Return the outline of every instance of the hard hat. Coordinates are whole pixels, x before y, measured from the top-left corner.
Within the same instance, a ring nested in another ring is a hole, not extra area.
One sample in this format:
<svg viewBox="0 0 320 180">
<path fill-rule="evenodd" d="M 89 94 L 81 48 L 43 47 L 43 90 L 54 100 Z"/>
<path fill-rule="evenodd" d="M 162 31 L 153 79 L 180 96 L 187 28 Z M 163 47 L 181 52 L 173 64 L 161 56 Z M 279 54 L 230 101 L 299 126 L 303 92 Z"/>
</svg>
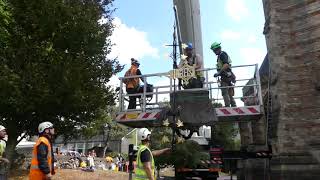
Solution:
<svg viewBox="0 0 320 180">
<path fill-rule="evenodd" d="M 215 42 L 213 43 L 212 44 L 210 48 L 212 50 L 214 50 L 221 47 L 221 43 Z"/>
<path fill-rule="evenodd" d="M 142 141 L 147 139 L 150 134 L 151 136 L 151 132 L 146 128 L 141 128 L 138 132 L 138 138 Z"/>
<path fill-rule="evenodd" d="M 137 59 L 131 58 L 131 64 L 135 64 L 140 65 L 139 61 Z"/>
<path fill-rule="evenodd" d="M 190 41 L 187 45 L 186 49 L 193 49 L 193 45 Z"/>
<path fill-rule="evenodd" d="M 0 125 L 0 131 L 7 129 L 4 127 L 4 126 Z"/>
<path fill-rule="evenodd" d="M 39 133 L 43 133 L 45 129 L 52 128 L 53 128 L 53 124 L 50 122 L 43 122 L 41 123 L 40 123 L 38 127 L 38 131 Z"/>
</svg>

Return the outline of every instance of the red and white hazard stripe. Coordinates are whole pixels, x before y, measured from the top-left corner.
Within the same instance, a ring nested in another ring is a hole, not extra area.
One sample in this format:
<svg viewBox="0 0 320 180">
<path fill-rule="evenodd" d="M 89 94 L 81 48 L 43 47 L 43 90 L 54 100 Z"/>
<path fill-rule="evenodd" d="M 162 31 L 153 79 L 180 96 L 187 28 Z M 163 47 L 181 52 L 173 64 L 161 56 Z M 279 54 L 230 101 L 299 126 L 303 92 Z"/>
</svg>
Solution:
<svg viewBox="0 0 320 180">
<path fill-rule="evenodd" d="M 215 160 L 217 161 L 211 160 L 211 163 L 214 164 L 221 164 L 224 163 L 220 160 Z"/>
<path fill-rule="evenodd" d="M 161 114 L 159 113 L 162 111 L 153 111 L 151 112 L 126 112 L 118 113 L 116 117 L 116 121 L 135 120 L 152 120 L 157 119 L 159 118 Z"/>
<path fill-rule="evenodd" d="M 247 106 L 245 107 L 230 107 L 216 108 L 216 112 L 217 116 L 231 116 L 248 115 L 256 115 L 261 113 L 260 110 L 260 106 Z"/>
<path fill-rule="evenodd" d="M 140 113 L 137 119 L 146 120 L 152 119 L 156 119 L 160 117 L 160 111 L 155 111 L 157 112 L 144 112 Z"/>
<path fill-rule="evenodd" d="M 261 152 L 256 153 L 257 156 L 267 156 L 267 153 L 263 152 L 259 153 Z"/>
</svg>

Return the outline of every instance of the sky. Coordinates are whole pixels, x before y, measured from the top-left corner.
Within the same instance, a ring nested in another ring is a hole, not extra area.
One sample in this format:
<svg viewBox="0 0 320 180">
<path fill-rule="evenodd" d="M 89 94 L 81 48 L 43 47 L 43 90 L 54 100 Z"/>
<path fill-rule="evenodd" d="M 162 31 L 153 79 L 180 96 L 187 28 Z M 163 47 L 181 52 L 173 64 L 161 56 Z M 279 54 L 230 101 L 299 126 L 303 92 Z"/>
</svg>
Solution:
<svg viewBox="0 0 320 180">
<path fill-rule="evenodd" d="M 114 0 L 114 6 L 116 9 L 113 15 L 116 28 L 111 38 L 112 42 L 115 44 L 109 57 L 117 57 L 121 64 L 126 64 L 124 71 L 117 75 L 122 77 L 125 71 L 130 67 L 130 58 L 135 57 L 141 62 L 140 69 L 143 74 L 166 72 L 172 69 L 172 60 L 169 56 L 173 49 L 163 45 L 172 43 L 172 37 L 174 21 L 173 6 L 173 0 Z M 210 49 L 210 46 L 214 41 L 221 42 L 222 49 L 228 53 L 232 61 L 233 66 L 240 65 L 262 63 L 263 59 L 267 52 L 265 38 L 263 34 L 264 18 L 262 0 L 199 0 L 200 4 L 201 22 L 204 64 L 205 68 L 211 68 L 215 67 L 216 61 L 216 57 Z M 253 69 L 242 68 L 234 71 L 238 79 L 243 78 L 251 78 Z M 169 81 L 166 79 L 154 79 L 150 82 L 157 85 L 163 85 Z M 118 84 L 117 77 L 112 77 L 110 84 L 113 85 Z M 236 89 L 236 95 L 241 96 L 241 88 Z"/>
</svg>

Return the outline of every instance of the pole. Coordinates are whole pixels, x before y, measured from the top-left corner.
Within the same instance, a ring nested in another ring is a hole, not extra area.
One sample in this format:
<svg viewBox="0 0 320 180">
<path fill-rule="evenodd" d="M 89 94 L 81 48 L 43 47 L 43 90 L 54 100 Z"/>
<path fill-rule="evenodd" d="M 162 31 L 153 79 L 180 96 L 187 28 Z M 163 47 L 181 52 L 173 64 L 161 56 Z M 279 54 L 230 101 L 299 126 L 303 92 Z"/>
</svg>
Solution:
<svg viewBox="0 0 320 180">
<path fill-rule="evenodd" d="M 121 113 L 124 109 L 124 106 L 123 108 L 124 104 L 123 89 L 123 81 L 121 78 L 120 82 L 120 86 L 119 99 L 119 109 Z"/>
<path fill-rule="evenodd" d="M 138 137 L 138 132 L 137 134 L 138 130 L 139 129 L 135 128 L 135 144 L 137 147 L 137 143 L 138 139 L 137 141 Z"/>
<path fill-rule="evenodd" d="M 136 152 L 134 150 L 134 146 L 133 144 L 129 144 L 128 154 L 129 158 L 129 163 L 128 167 L 129 173 L 129 180 L 130 180 L 134 179 L 132 178 L 133 174 L 134 166 L 133 162 L 135 158 L 135 154 Z"/>
<path fill-rule="evenodd" d="M 173 79 L 173 87 L 172 104 L 173 104 L 171 109 L 173 116 L 172 133 L 172 142 L 171 147 L 172 145 L 172 150 L 176 149 L 175 148 L 175 138 L 176 114 L 176 104 L 175 100 L 176 92 L 176 79 Z M 173 69 L 176 69 L 177 67 L 177 50 L 176 33 L 176 25 L 174 26 L 173 41 Z"/>
<path fill-rule="evenodd" d="M 176 46 L 179 46 L 179 51 L 180 55 L 183 54 L 182 49 L 182 45 L 181 34 L 179 21 L 177 7 L 175 4 L 174 9 L 175 18 L 174 35 L 173 51 L 174 61 L 174 69 L 177 69 L 177 51 Z M 178 79 L 178 87 L 180 91 L 181 89 L 182 83 L 181 79 Z M 178 35 L 178 43 L 177 45 L 177 40 L 176 38 Z"/>
<path fill-rule="evenodd" d="M 174 5 L 175 21 L 173 36 L 173 69 L 177 69 L 177 46 L 179 46 L 180 55 L 182 53 L 181 38 L 180 30 L 179 26 L 179 22 L 177 12 L 177 7 L 175 6 Z M 173 79 L 173 89 L 172 102 L 172 106 L 171 111 L 173 115 L 172 134 L 172 140 L 171 144 L 172 148 L 172 151 L 175 151 L 175 145 L 176 141 L 175 137 L 176 129 L 176 117 L 177 113 L 176 106 L 176 79 Z M 181 88 L 181 80 L 178 81 L 179 89 L 180 90 Z M 175 176 L 175 178 L 177 173 L 175 167 L 175 173 L 174 171 Z M 177 41 L 177 35 L 178 37 L 178 44 Z"/>
<path fill-rule="evenodd" d="M 177 32 L 178 40 L 179 50 L 180 54 L 184 53 L 182 51 L 182 45 L 181 34 L 179 21 L 177 7 L 175 4 L 174 9 L 175 17 L 175 21 L 177 29 L 176 34 Z"/>
</svg>

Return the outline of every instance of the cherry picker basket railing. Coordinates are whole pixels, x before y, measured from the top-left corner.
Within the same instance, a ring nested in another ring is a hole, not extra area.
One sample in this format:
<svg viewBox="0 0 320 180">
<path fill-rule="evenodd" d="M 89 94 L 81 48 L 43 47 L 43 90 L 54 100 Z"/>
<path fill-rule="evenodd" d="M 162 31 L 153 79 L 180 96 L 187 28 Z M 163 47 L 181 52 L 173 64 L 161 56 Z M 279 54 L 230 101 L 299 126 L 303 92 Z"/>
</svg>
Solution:
<svg viewBox="0 0 320 180">
<path fill-rule="evenodd" d="M 163 73 L 159 73 L 133 76 L 129 77 L 120 77 L 119 100 L 119 112 L 118 112 L 115 120 L 120 123 L 133 127 L 156 126 L 162 126 L 167 118 L 168 118 L 167 113 L 170 106 L 170 96 L 174 90 L 173 80 L 170 76 L 170 72 Z M 234 88 L 236 93 L 234 98 L 238 103 L 242 101 L 247 105 L 238 105 L 238 107 L 212 107 L 216 118 L 210 120 L 217 122 L 248 121 L 260 119 L 262 112 L 262 104 L 263 106 L 261 91 L 260 76 L 259 78 L 258 64 L 234 66 L 231 68 L 237 77 L 237 81 L 234 86 L 220 87 L 217 79 L 213 78 L 213 74 L 216 72 L 216 68 L 209 68 L 198 70 L 203 72 L 205 79 L 203 84 L 203 88 L 185 89 L 179 90 L 178 85 L 176 85 L 176 93 L 182 92 L 186 93 L 190 93 L 189 97 L 184 97 L 192 101 L 197 101 L 197 98 L 208 98 L 212 104 L 217 104 L 224 105 L 223 99 L 220 94 L 223 88 Z M 143 92 L 134 94 L 127 94 L 125 91 L 125 85 L 122 80 L 129 78 L 142 78 L 145 82 L 141 88 Z M 126 105 L 130 96 L 137 96 L 137 109 L 126 109 Z M 147 91 L 148 83 L 153 84 L 152 92 Z M 253 72 L 246 78 L 238 78 L 242 77 L 242 73 L 248 73 Z M 193 97 L 192 93 L 203 92 L 201 96 Z M 194 106 L 194 112 L 200 112 L 201 110 Z M 238 72 L 237 69 L 241 69 L 246 69 Z M 245 70 L 251 68 L 251 70 Z M 179 110 L 179 105 L 177 107 Z"/>
</svg>

